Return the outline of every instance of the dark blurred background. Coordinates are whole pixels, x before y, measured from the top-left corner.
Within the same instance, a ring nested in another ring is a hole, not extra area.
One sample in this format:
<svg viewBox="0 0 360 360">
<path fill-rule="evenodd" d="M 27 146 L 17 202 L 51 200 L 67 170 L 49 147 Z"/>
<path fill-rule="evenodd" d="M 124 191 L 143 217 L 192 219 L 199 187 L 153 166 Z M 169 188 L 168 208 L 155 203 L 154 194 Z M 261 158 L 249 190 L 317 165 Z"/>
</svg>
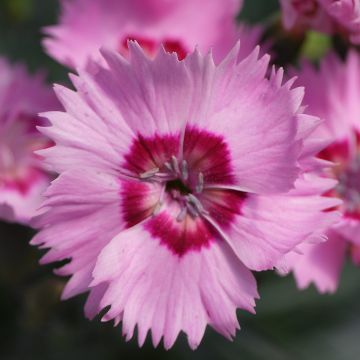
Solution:
<svg viewBox="0 0 360 360">
<path fill-rule="evenodd" d="M 53 360 L 132 359 L 211 360 L 215 359 L 270 360 L 301 359 L 352 360 L 360 359 L 360 270 L 349 263 L 345 266 L 338 292 L 334 295 L 319 295 L 313 287 L 305 291 L 297 291 L 292 277 L 281 278 L 272 273 L 263 273 L 258 276 L 261 299 L 257 304 L 257 316 L 238 311 L 241 327 L 234 342 L 227 341 L 208 328 L 204 340 L 196 352 L 189 351 L 185 338 L 181 337 L 172 350 L 166 352 L 160 348 L 154 350 L 149 340 L 142 349 L 138 349 L 135 339 L 126 344 L 121 335 L 121 328 L 113 328 L 111 324 L 103 324 L 97 319 L 90 323 L 83 316 L 84 296 L 64 302 L 60 302 L 60 296 L 65 280 L 52 274 L 52 267 L 41 267 L 37 264 L 42 252 L 27 245 L 33 233 L 29 228 L 0 222 L 0 360 Z M 0 56 L 6 56 L 13 60 L 25 62 L 32 71 L 42 67 L 47 69 L 50 82 L 66 82 L 67 70 L 54 62 L 43 53 L 40 44 L 41 35 L 40 30 L 43 26 L 55 23 L 58 10 L 57 0 L 0 0 Z M 278 5 L 276 0 L 246 0 L 240 19 L 253 23 L 274 21 L 278 15 Z M 286 63 L 287 59 L 281 58 L 278 63 Z"/>
</svg>

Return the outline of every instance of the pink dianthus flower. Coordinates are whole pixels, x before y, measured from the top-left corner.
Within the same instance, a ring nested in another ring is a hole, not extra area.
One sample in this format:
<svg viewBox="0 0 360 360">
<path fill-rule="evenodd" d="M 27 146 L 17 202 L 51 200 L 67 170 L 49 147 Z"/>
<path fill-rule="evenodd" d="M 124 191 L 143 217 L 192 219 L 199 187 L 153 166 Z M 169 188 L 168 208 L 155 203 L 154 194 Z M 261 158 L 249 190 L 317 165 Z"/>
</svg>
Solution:
<svg viewBox="0 0 360 360">
<path fill-rule="evenodd" d="M 360 0 L 280 0 L 283 13 L 283 20 L 284 26 L 288 29 L 295 27 L 305 28 L 310 27 L 316 30 L 331 34 L 338 32 L 345 33 L 354 44 L 360 44 Z"/>
<path fill-rule="evenodd" d="M 49 141 L 36 130 L 36 125 L 40 125 L 40 120 L 37 112 L 57 108 L 57 101 L 51 89 L 45 86 L 42 74 L 30 76 L 22 65 L 11 66 L 4 58 L 0 58 L 0 218 L 11 221 L 28 222 L 32 216 L 36 214 L 41 202 L 41 193 L 49 183 L 49 176 L 33 152 L 49 145 Z"/>
<path fill-rule="evenodd" d="M 165 348 L 171 348 L 181 330 L 186 333 L 191 348 L 198 347 L 208 324 L 231 340 L 239 326 L 236 314 L 237 307 L 253 313 L 258 292 L 251 270 L 270 270 L 285 254 L 304 241 L 322 241 L 321 228 L 334 221 L 335 213 L 327 210 L 338 204 L 338 200 L 322 196 L 330 187 L 312 172 L 325 164 L 313 156 L 323 145 L 308 142 L 308 138 L 319 122 L 317 118 L 301 114 L 302 88 L 291 89 L 292 82 L 282 83 L 282 71 L 273 72 L 270 79 L 266 78 L 269 56 L 258 59 L 258 49 L 245 59 L 239 60 L 240 49 L 237 45 L 219 65 L 215 64 L 211 54 L 203 57 L 197 50 L 183 61 L 161 49 L 154 59 L 148 58 L 136 43 L 129 42 L 129 61 L 114 51 L 102 51 L 104 58 L 99 64 L 91 63 L 92 72 L 72 77 L 76 92 L 57 85 L 56 92 L 66 111 L 45 114 L 53 126 L 42 129 L 57 145 L 41 152 L 47 161 L 60 175 L 47 190 L 43 206 L 48 209 L 35 222 L 42 228 L 31 243 L 50 249 L 44 257 L 42 263 L 71 259 L 69 263 L 56 271 L 61 275 L 71 275 L 63 294 L 64 299 L 91 290 L 84 310 L 91 319 L 100 311 L 110 306 L 103 319 L 122 323 L 123 334 L 130 340 L 137 324 L 139 345 L 143 344 L 150 329 L 155 347 L 163 337 Z"/>
<path fill-rule="evenodd" d="M 127 40 L 136 40 L 148 55 L 154 56 L 162 44 L 168 52 L 175 52 L 181 60 L 197 46 L 204 54 L 212 47 L 214 59 L 218 62 L 229 52 L 239 38 L 243 39 L 242 56 L 248 55 L 260 41 L 262 33 L 261 26 L 237 25 L 235 19 L 242 6 L 243 0 L 122 0 L 62 0 L 62 13 L 59 24 L 45 28 L 45 32 L 48 36 L 44 41 L 45 48 L 50 55 L 63 64 L 73 68 L 82 68 L 87 65 L 89 57 L 97 60 L 101 58 L 99 50 L 102 46 L 118 51 L 124 56 L 128 56 Z"/>
<path fill-rule="evenodd" d="M 305 86 L 306 90 L 304 103 L 308 105 L 306 112 L 324 119 L 324 122 L 312 136 L 322 138 L 332 144 L 319 153 L 323 159 L 334 162 L 335 166 L 324 174 L 330 179 L 335 179 L 339 182 L 336 187 L 328 192 L 327 196 L 341 199 L 344 203 L 338 208 L 342 215 L 340 222 L 327 228 L 328 241 L 322 244 L 313 245 L 309 244 L 302 245 L 299 249 L 302 254 L 293 253 L 285 257 L 289 267 L 293 271 L 298 286 L 303 289 L 313 282 L 320 292 L 334 292 L 337 288 L 343 263 L 348 252 L 355 263 L 360 265 L 360 120 L 360 107 L 359 103 L 360 89 L 360 58 L 356 52 L 350 52 L 345 63 L 332 54 L 322 61 L 319 71 L 309 64 L 304 64 L 303 68 L 297 73 L 299 77 L 298 84 Z"/>
</svg>

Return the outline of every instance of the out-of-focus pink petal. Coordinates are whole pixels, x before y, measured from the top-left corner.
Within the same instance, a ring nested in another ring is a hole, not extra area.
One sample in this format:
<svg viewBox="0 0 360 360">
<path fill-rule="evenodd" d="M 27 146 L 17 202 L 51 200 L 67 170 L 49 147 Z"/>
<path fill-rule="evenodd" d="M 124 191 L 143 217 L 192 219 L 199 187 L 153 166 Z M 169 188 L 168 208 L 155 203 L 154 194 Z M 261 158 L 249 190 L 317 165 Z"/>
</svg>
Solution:
<svg viewBox="0 0 360 360">
<path fill-rule="evenodd" d="M 89 58 L 100 59 L 99 48 L 104 46 L 123 53 L 127 51 L 126 39 L 133 39 L 139 41 L 152 55 L 157 52 L 161 43 L 170 51 L 175 51 L 181 57 L 192 51 L 196 45 L 203 52 L 208 52 L 211 48 L 216 61 L 220 61 L 234 45 L 240 36 L 236 24 L 235 19 L 242 6 L 243 0 L 175 0 L 171 1 L 165 0 L 104 0 L 77 0 L 73 1 L 61 0 L 62 10 L 59 24 L 45 28 L 45 33 L 49 36 L 44 41 L 44 46 L 48 53 L 60 62 L 74 68 L 83 67 L 87 64 Z"/>
<path fill-rule="evenodd" d="M 347 36 L 352 43 L 359 44 L 360 40 L 360 0 L 280 0 L 283 14 L 282 18 L 285 28 L 289 29 L 296 28 L 305 29 L 310 28 L 327 33 L 332 34 L 338 32 Z"/>
<path fill-rule="evenodd" d="M 335 232 L 331 231 L 328 236 L 330 237 L 326 242 L 317 244 L 304 244 L 299 247 L 299 253 L 293 252 L 285 256 L 285 263 L 287 263 L 288 269 L 293 271 L 297 286 L 301 289 L 307 288 L 313 282 L 319 292 L 323 293 L 330 292 L 332 293 L 336 291 L 339 281 L 343 263 L 345 258 L 346 244 L 345 240 Z"/>
<path fill-rule="evenodd" d="M 0 58 L 0 188 L 0 217 L 8 221 L 18 221 L 22 223 L 28 223 L 31 217 L 37 215 L 42 199 L 41 194 L 48 184 L 50 176 L 45 168 L 34 154 L 34 151 L 49 146 L 50 142 L 35 129 L 37 125 L 44 124 L 44 120 L 39 117 L 38 112 L 46 110 L 59 109 L 59 105 L 52 91 L 44 83 L 44 77 L 42 73 L 29 75 L 24 66 L 16 64 L 11 66 L 4 58 Z"/>
</svg>

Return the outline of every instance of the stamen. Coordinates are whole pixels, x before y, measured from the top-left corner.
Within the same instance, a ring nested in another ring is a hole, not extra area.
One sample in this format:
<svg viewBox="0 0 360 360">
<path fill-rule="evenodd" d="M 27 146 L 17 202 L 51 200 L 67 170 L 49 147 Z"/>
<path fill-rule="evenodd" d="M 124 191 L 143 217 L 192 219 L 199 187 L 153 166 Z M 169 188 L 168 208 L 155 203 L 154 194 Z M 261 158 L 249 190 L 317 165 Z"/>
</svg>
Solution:
<svg viewBox="0 0 360 360">
<path fill-rule="evenodd" d="M 161 210 L 162 204 L 161 202 L 158 202 L 155 207 L 153 211 L 153 216 L 157 216 L 155 215 L 159 214 L 160 210 Z"/>
<path fill-rule="evenodd" d="M 177 158 L 173 155 L 171 158 L 171 161 L 172 167 L 176 174 L 180 174 L 180 170 L 179 165 Z"/>
<path fill-rule="evenodd" d="M 207 214 L 208 212 L 206 211 L 201 203 L 194 195 L 190 194 L 187 197 L 189 203 L 197 210 L 198 214 Z"/>
<path fill-rule="evenodd" d="M 163 186 L 161 190 L 161 192 L 159 198 L 159 203 L 162 204 L 163 204 L 165 193 L 165 186 Z"/>
<path fill-rule="evenodd" d="M 165 162 L 164 164 L 165 168 L 171 172 L 173 172 L 173 170 L 172 166 L 169 162 Z"/>
<path fill-rule="evenodd" d="M 142 179 L 147 179 L 152 177 L 158 173 L 160 169 L 156 167 L 157 168 L 154 168 L 148 171 L 142 173 L 138 176 Z"/>
<path fill-rule="evenodd" d="M 165 191 L 165 186 L 163 186 L 160 193 L 159 199 L 154 209 L 153 214 L 154 216 L 158 214 L 160 211 L 164 201 Z"/>
<path fill-rule="evenodd" d="M 185 218 L 187 211 L 187 207 L 186 206 L 182 207 L 182 208 L 176 219 L 178 222 L 182 222 Z"/>
<path fill-rule="evenodd" d="M 172 199 L 177 200 L 181 208 L 181 209 L 175 220 L 179 222 L 183 221 L 188 213 L 194 218 L 202 215 L 205 216 L 209 214 L 209 212 L 205 210 L 202 204 L 197 197 L 193 195 L 187 187 L 185 182 L 189 177 L 189 169 L 187 161 L 183 159 L 180 164 L 179 161 L 174 155 L 172 155 L 170 161 L 164 162 L 163 172 L 157 167 L 140 174 L 140 178 L 145 180 L 149 179 L 152 181 L 157 181 L 163 184 L 158 201 L 154 207 L 153 215 L 157 215 L 161 210 L 163 203 L 166 190 L 170 192 Z M 195 187 L 195 192 L 199 193 L 203 192 L 204 186 L 204 176 L 202 172 L 199 172 L 196 186 Z"/>
<path fill-rule="evenodd" d="M 188 168 L 187 161 L 185 160 L 183 160 L 181 166 L 182 164 L 181 169 L 181 173 L 183 180 L 187 180 L 188 178 L 189 173 L 188 172 Z"/>
<path fill-rule="evenodd" d="M 188 202 L 186 205 L 187 212 L 188 210 L 189 212 L 190 213 L 192 217 L 196 218 L 199 214 L 199 213 L 195 206 L 192 204 Z"/>
<path fill-rule="evenodd" d="M 196 186 L 196 190 L 195 188 L 196 193 L 201 193 L 203 191 L 204 187 L 204 176 L 202 172 L 199 172 L 198 177 L 198 182 Z"/>
<path fill-rule="evenodd" d="M 171 174 L 158 172 L 159 173 L 154 174 L 155 179 L 156 178 L 158 178 L 159 181 L 167 181 L 175 179 L 176 178 L 172 175 Z"/>
</svg>

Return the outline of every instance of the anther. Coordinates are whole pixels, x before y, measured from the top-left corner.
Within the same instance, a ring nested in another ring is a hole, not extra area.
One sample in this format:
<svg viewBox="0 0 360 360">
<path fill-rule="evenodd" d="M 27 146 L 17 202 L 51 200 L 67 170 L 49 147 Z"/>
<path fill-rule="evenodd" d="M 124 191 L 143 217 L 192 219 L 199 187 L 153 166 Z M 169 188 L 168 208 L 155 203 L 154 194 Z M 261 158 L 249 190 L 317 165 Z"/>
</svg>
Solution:
<svg viewBox="0 0 360 360">
<path fill-rule="evenodd" d="M 182 178 L 183 180 L 187 180 L 188 178 L 189 173 L 188 172 L 188 167 L 187 162 L 186 160 L 182 160 L 181 167 L 181 172 Z"/>
<path fill-rule="evenodd" d="M 160 193 L 159 199 L 153 211 L 153 214 L 154 216 L 158 214 L 159 213 L 164 202 L 165 192 L 165 187 L 163 186 Z"/>
<path fill-rule="evenodd" d="M 180 174 L 180 170 L 179 165 L 177 158 L 173 155 L 171 158 L 171 161 L 172 167 L 176 174 Z"/>
<path fill-rule="evenodd" d="M 194 204 L 188 202 L 186 205 L 187 212 L 188 211 L 191 215 L 192 217 L 196 218 L 199 214 L 199 212 L 195 205 L 192 205 Z"/>
<path fill-rule="evenodd" d="M 198 175 L 198 182 L 196 186 L 196 190 L 195 188 L 196 193 L 201 193 L 203 191 L 204 185 L 204 176 L 202 172 L 201 171 Z"/>
<path fill-rule="evenodd" d="M 171 164 L 169 162 L 165 162 L 164 164 L 165 168 L 171 172 L 173 172 L 173 168 Z"/>
<path fill-rule="evenodd" d="M 155 167 L 157 168 L 154 168 L 148 171 L 142 173 L 138 176 L 142 179 L 147 179 L 152 177 L 158 173 L 159 172 L 159 168 Z"/>
<path fill-rule="evenodd" d="M 183 207 L 182 208 L 176 219 L 178 222 L 182 222 L 185 218 L 187 212 L 187 208 L 185 206 Z"/>
<path fill-rule="evenodd" d="M 163 204 L 159 201 L 156 205 L 153 211 L 153 216 L 154 216 L 158 215 L 161 209 L 162 205 Z"/>
<path fill-rule="evenodd" d="M 186 197 L 188 197 L 188 202 L 196 209 L 198 213 L 204 213 L 204 214 L 208 213 L 204 208 L 200 201 L 194 196 L 194 195 L 190 194 Z"/>
<path fill-rule="evenodd" d="M 160 193 L 159 200 L 158 202 L 161 204 L 163 204 L 165 195 L 165 186 L 163 186 Z"/>
</svg>

